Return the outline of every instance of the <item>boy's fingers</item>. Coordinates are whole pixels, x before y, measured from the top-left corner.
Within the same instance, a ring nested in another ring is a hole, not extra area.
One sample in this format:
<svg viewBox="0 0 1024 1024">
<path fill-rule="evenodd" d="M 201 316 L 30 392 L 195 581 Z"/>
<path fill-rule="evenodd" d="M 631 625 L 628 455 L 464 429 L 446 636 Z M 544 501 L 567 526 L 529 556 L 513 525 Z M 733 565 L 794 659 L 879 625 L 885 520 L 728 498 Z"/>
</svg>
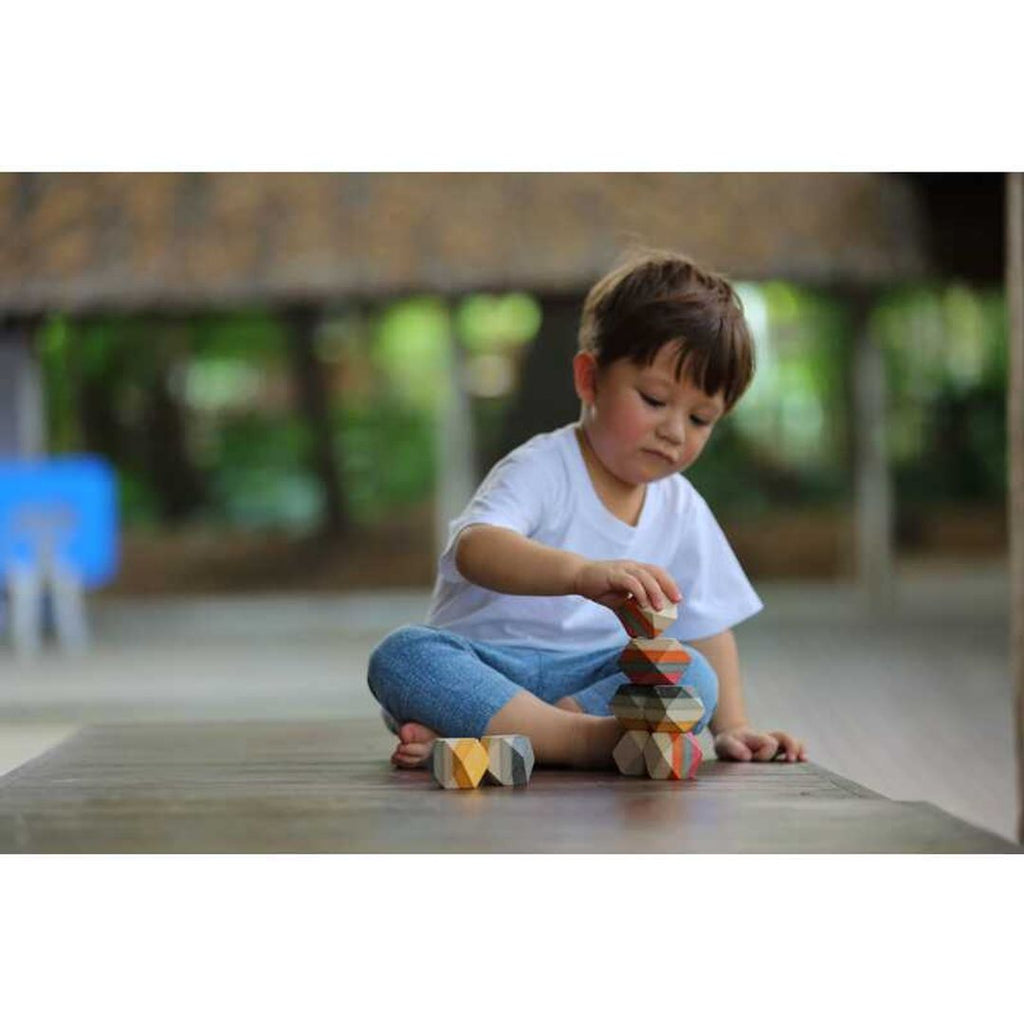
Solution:
<svg viewBox="0 0 1024 1024">
<path fill-rule="evenodd" d="M 647 595 L 645 589 L 638 576 L 628 572 L 623 574 L 623 588 L 628 591 L 636 600 L 642 604 L 647 604 Z"/>
<path fill-rule="evenodd" d="M 748 737 L 748 742 L 754 749 L 754 760 L 763 762 L 772 760 L 778 754 L 780 747 L 779 742 L 774 734 L 759 734 L 757 737 Z"/>
<path fill-rule="evenodd" d="M 784 755 L 787 761 L 793 761 L 797 760 L 802 752 L 802 744 L 784 732 L 774 732 L 770 734 L 777 740 L 779 745 L 775 756 Z"/>
<path fill-rule="evenodd" d="M 682 595 L 671 576 L 659 567 L 654 567 L 653 572 L 664 594 L 669 602 L 677 604 L 681 601 Z"/>
<path fill-rule="evenodd" d="M 751 752 L 744 743 L 732 736 L 729 736 L 719 739 L 716 745 L 716 750 L 720 758 L 742 761 L 747 761 L 751 760 Z"/>
<path fill-rule="evenodd" d="M 627 589 L 641 604 L 650 604 L 650 597 L 644 584 L 639 572 L 627 572 L 625 577 Z"/>
<path fill-rule="evenodd" d="M 645 569 L 638 569 L 636 575 L 642 580 L 646 593 L 646 599 L 642 603 L 655 609 L 660 610 L 664 607 L 666 600 L 659 582 L 655 575 Z"/>
<path fill-rule="evenodd" d="M 775 757 L 781 758 L 788 762 L 796 761 L 798 744 L 789 737 L 780 737 L 778 750 Z"/>
</svg>

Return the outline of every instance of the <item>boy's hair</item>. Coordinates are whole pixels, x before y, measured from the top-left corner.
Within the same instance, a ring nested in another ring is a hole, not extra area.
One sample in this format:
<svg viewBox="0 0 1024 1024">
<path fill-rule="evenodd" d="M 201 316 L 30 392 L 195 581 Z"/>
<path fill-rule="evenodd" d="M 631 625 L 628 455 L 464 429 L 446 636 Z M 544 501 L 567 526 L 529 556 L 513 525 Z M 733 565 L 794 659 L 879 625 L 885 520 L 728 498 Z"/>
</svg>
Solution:
<svg viewBox="0 0 1024 1024">
<path fill-rule="evenodd" d="M 722 276 L 706 270 L 681 254 L 643 249 L 599 280 L 590 290 L 584 303 L 579 332 L 579 350 L 593 353 L 600 369 L 624 357 L 639 365 L 650 365 L 663 345 L 674 342 L 679 348 L 675 372 L 677 380 L 684 371 L 709 396 L 722 392 L 726 410 L 733 408 L 748 386 L 754 374 L 754 346 L 740 300 L 730 283 Z"/>
</svg>

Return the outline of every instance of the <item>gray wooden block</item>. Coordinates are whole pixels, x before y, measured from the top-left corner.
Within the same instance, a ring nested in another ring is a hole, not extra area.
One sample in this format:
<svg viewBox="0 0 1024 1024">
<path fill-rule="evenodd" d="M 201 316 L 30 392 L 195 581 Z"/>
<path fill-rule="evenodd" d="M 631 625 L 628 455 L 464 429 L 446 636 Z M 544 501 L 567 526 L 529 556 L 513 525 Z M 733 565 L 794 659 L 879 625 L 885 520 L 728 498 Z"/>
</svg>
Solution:
<svg viewBox="0 0 1024 1024">
<path fill-rule="evenodd" d="M 620 739 L 613 751 L 613 758 L 621 773 L 630 776 L 641 776 L 647 773 L 644 752 L 650 735 L 644 730 L 628 730 Z"/>
<path fill-rule="evenodd" d="M 535 761 L 532 745 L 527 736 L 511 735 L 484 736 L 481 741 L 489 758 L 485 777 L 487 782 L 493 784 L 518 787 L 525 786 L 529 783 Z"/>
</svg>

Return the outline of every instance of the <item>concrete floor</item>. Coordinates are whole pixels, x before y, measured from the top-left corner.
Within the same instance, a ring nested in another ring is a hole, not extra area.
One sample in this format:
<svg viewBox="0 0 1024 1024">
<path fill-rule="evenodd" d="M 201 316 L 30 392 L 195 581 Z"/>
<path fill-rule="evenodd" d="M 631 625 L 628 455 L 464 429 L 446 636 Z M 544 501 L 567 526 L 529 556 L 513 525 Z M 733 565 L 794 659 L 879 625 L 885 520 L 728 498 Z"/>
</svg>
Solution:
<svg viewBox="0 0 1024 1024">
<path fill-rule="evenodd" d="M 761 585 L 767 611 L 738 629 L 751 717 L 762 728 L 785 728 L 806 739 L 812 760 L 883 794 L 900 800 L 924 800 L 1010 839 L 1015 829 L 1013 726 L 1007 631 L 1008 581 L 1004 567 L 949 566 L 902 569 L 895 611 L 884 618 L 865 610 L 851 587 L 828 585 Z M 0 774 L 64 738 L 78 723 L 187 720 L 360 718 L 374 713 L 375 705 L 365 686 L 365 664 L 376 641 L 392 626 L 421 619 L 428 594 L 418 591 L 336 596 L 179 600 L 94 601 L 91 614 L 96 643 L 90 653 L 73 659 L 48 651 L 32 664 L 17 663 L 7 649 L 0 650 Z"/>
</svg>

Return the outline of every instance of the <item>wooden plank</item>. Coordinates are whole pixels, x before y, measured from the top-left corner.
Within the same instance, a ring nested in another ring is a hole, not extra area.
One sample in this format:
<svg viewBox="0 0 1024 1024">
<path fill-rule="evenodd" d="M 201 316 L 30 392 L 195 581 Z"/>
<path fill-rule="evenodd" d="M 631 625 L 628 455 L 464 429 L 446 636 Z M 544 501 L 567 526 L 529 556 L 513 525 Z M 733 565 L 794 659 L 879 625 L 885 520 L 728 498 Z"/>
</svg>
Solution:
<svg viewBox="0 0 1024 1024">
<path fill-rule="evenodd" d="M 392 741 L 376 720 L 328 723 L 212 723 L 91 727 L 0 780 L 0 852 L 570 852 L 1010 852 L 1019 848 L 925 804 L 893 803 L 813 765 L 705 763 L 696 782 L 683 784 L 624 777 L 615 773 L 536 770 L 528 788 L 449 792 L 434 788 L 427 773 L 393 770 L 386 760 Z"/>
<path fill-rule="evenodd" d="M 5 240 L 0 249 L 0 311 L 19 312 L 209 308 L 413 293 L 521 289 L 578 296 L 603 272 L 631 237 L 654 246 L 679 247 L 741 279 L 789 279 L 805 282 L 918 280 L 931 270 L 918 187 L 900 175 L 863 173 L 408 173 L 21 173 L 0 173 L 0 220 Z"/>
<path fill-rule="evenodd" d="M 1018 811 L 1018 839 L 1024 844 L 1024 174 L 1016 172 L 1008 175 L 1007 200 L 1007 292 L 1009 312 L 1008 409 L 1008 505 L 1010 544 L 1011 604 L 1011 670 L 1014 679 L 1017 765 Z"/>
</svg>

